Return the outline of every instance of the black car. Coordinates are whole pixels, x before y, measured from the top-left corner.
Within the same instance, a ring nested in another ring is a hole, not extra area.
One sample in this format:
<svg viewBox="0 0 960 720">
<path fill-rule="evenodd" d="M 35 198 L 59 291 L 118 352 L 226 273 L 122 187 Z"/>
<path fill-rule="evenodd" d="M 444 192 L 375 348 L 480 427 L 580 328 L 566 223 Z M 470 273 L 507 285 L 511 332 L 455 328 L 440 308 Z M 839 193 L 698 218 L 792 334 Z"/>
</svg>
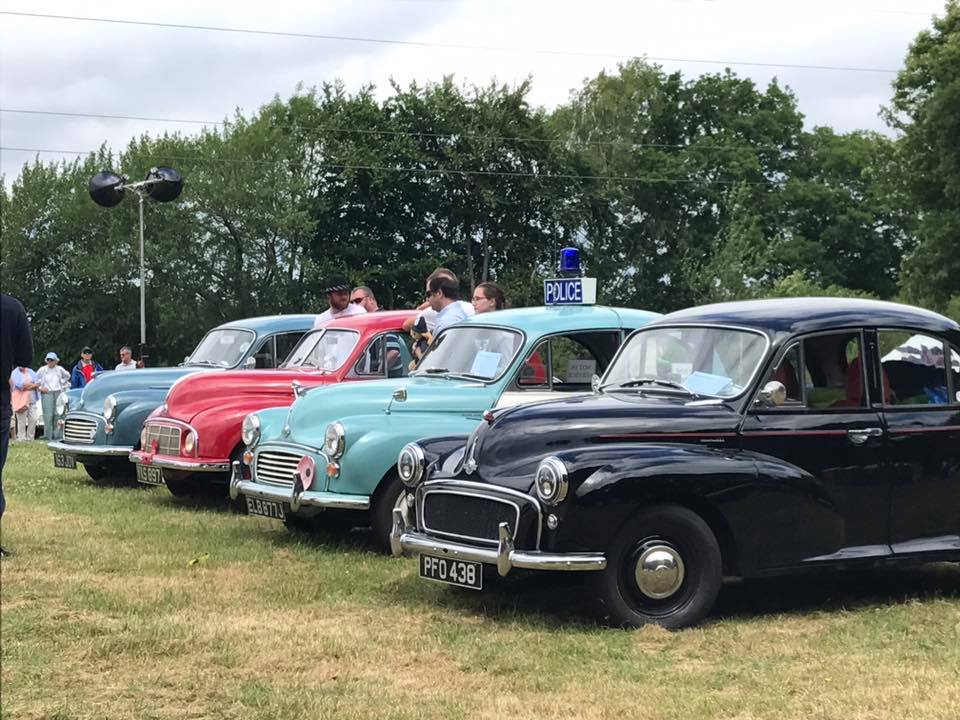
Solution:
<svg viewBox="0 0 960 720">
<path fill-rule="evenodd" d="M 773 576 L 807 568 L 926 561 L 960 561 L 960 325 L 926 310 L 886 302 L 828 298 L 805 298 L 728 303 L 692 308 L 667 315 L 629 336 L 592 396 L 527 405 L 487 414 L 470 437 L 433 438 L 403 448 L 397 468 L 411 492 L 406 505 L 394 510 L 393 552 L 419 553 L 421 577 L 480 589 L 483 564 L 495 565 L 502 576 L 515 569 L 591 571 L 604 617 L 617 624 L 681 627 L 700 622 L 710 611 L 724 578 Z"/>
</svg>

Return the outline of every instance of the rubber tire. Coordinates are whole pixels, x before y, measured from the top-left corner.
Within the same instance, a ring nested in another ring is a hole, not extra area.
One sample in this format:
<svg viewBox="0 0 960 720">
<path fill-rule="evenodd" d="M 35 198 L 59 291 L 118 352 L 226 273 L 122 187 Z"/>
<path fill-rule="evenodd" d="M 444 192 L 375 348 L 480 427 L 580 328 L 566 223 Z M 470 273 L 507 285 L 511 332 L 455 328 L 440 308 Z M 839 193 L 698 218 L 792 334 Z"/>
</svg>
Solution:
<svg viewBox="0 0 960 720">
<path fill-rule="evenodd" d="M 178 478 L 176 479 L 164 477 L 164 484 L 169 492 L 176 497 L 186 497 L 197 494 L 198 486 L 193 482 L 191 478 Z"/>
<path fill-rule="evenodd" d="M 697 625 L 708 615 L 713 606 L 722 583 L 722 560 L 719 545 L 712 531 L 701 517 L 689 509 L 676 505 L 661 505 L 645 509 L 629 520 L 614 538 L 607 550 L 607 569 L 596 574 L 596 596 L 603 620 L 615 625 L 633 627 L 655 624 L 671 630 Z M 634 581 L 632 557 L 641 544 L 649 539 L 660 539 L 670 544 L 679 552 L 684 564 L 685 575 L 681 586 L 672 597 L 662 600 L 642 599 Z"/>
<path fill-rule="evenodd" d="M 133 466 L 125 460 L 108 459 L 104 462 L 96 464 L 83 464 L 84 469 L 90 478 L 96 482 L 111 481 L 125 481 L 131 478 L 131 469 Z M 132 479 L 135 481 L 135 474 Z"/>
<path fill-rule="evenodd" d="M 394 471 L 384 479 L 376 491 L 371 503 L 370 522 L 373 533 L 373 539 L 378 548 L 387 553 L 391 553 L 390 544 L 390 535 L 392 531 L 393 523 L 392 512 L 401 494 L 406 492 L 407 488 L 400 479 L 398 474 Z M 408 508 L 409 517 L 413 520 L 413 510 Z"/>
</svg>

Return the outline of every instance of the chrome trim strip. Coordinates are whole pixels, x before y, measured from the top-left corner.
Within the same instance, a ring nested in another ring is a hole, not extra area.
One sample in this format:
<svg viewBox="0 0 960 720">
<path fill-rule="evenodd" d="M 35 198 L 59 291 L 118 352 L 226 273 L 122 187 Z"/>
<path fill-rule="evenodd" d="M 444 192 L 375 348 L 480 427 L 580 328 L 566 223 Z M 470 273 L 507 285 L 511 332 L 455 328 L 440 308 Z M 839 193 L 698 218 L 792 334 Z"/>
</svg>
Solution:
<svg viewBox="0 0 960 720">
<path fill-rule="evenodd" d="M 370 506 L 370 496 L 340 494 L 321 491 L 303 491 L 296 494 L 297 481 L 288 489 L 267 487 L 253 481 L 241 479 L 238 461 L 234 461 L 230 482 L 230 498 L 235 499 L 242 495 L 288 504 L 292 507 L 309 507 L 360 510 L 368 510 Z"/>
<path fill-rule="evenodd" d="M 128 457 L 129 461 L 135 464 L 142 464 L 149 466 L 196 472 L 230 472 L 230 464 L 229 460 L 219 461 L 201 461 L 179 460 L 154 456 L 149 463 L 145 462 L 142 454 L 138 452 L 131 452 Z"/>
<path fill-rule="evenodd" d="M 134 450 L 133 446 L 78 445 L 65 443 L 61 441 L 52 441 L 47 444 L 48 449 L 53 452 L 69 455 L 117 456 L 122 456 L 127 457 Z"/>
<path fill-rule="evenodd" d="M 414 530 L 407 522 L 401 509 L 393 509 L 393 527 L 390 538 L 392 552 L 396 557 L 407 553 L 428 554 L 496 565 L 501 576 L 507 575 L 512 568 L 519 568 L 552 571 L 590 571 L 605 570 L 607 563 L 604 553 L 545 553 L 537 551 L 519 551 L 514 549 L 511 539 L 512 531 L 507 523 L 501 523 L 499 527 L 500 538 L 496 549 L 479 548 L 463 544 L 440 540 Z"/>
</svg>

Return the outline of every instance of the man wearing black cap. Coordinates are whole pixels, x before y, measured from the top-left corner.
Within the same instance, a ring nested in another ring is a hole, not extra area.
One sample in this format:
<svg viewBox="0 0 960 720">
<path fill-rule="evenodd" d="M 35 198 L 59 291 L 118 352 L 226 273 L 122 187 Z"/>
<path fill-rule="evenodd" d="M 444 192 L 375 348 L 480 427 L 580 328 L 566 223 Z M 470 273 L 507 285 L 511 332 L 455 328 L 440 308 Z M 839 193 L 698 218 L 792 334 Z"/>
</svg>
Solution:
<svg viewBox="0 0 960 720">
<path fill-rule="evenodd" d="M 326 311 L 318 315 L 315 321 L 314 327 L 319 327 L 332 319 L 346 316 L 366 313 L 365 309 L 359 304 L 350 303 L 350 295 L 351 285 L 345 277 L 339 276 L 333 276 L 327 280 L 324 290 L 328 297 L 329 307 Z"/>
<path fill-rule="evenodd" d="M 71 380 L 71 389 L 82 388 L 93 378 L 94 373 L 103 370 L 102 366 L 93 359 L 93 351 L 89 346 L 85 346 L 81 351 L 81 355 L 80 359 L 72 369 Z"/>
</svg>

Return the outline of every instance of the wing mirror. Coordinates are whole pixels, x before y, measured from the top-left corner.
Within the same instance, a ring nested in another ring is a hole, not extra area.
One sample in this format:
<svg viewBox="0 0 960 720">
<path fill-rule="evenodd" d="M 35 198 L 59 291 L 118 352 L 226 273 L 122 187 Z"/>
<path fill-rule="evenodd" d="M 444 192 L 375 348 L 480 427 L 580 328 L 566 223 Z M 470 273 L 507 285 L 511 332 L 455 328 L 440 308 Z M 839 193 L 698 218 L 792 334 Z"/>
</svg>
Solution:
<svg viewBox="0 0 960 720">
<path fill-rule="evenodd" d="M 245 360 L 244 364 L 244 368 L 249 370 L 250 369 L 254 369 L 256 366 L 256 357 L 250 356 Z"/>
<path fill-rule="evenodd" d="M 771 381 L 766 383 L 759 393 L 756 402 L 756 404 L 766 407 L 774 407 L 779 406 L 785 403 L 787 398 L 787 393 L 784 384 L 778 381 Z"/>
<path fill-rule="evenodd" d="M 591 389 L 594 394 L 598 393 L 600 389 L 600 384 L 601 380 L 599 375 L 593 373 L 591 380 Z"/>
</svg>

